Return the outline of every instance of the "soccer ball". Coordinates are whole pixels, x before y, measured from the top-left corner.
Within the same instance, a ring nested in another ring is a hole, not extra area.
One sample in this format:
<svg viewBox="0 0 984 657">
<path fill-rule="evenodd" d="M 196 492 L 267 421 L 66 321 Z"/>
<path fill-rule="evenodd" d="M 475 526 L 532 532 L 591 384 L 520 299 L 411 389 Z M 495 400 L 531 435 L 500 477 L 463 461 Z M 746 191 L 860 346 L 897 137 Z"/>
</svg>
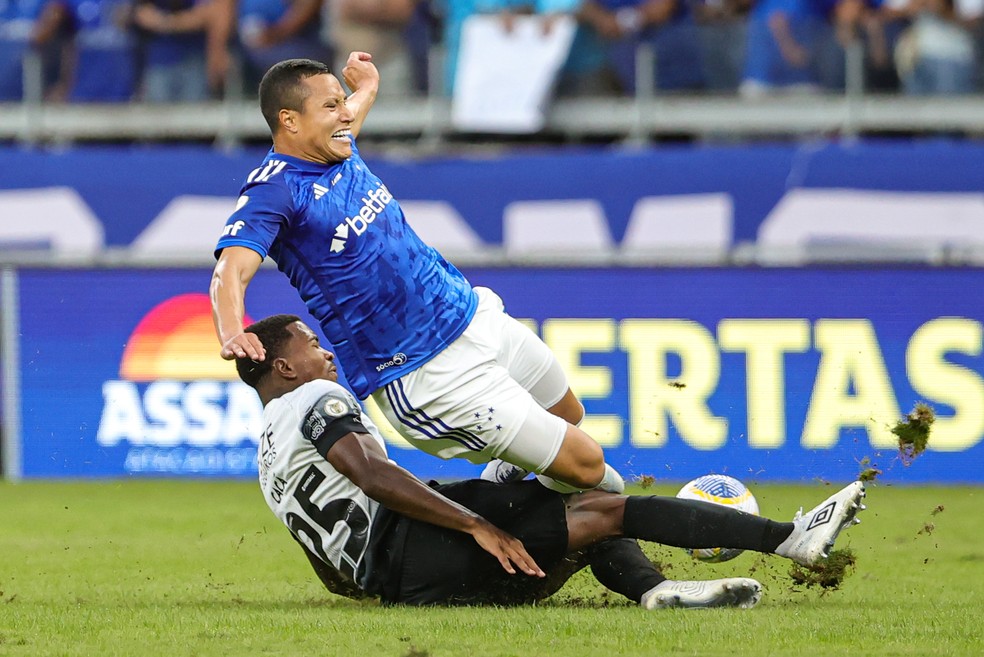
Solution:
<svg viewBox="0 0 984 657">
<path fill-rule="evenodd" d="M 756 499 L 743 483 L 729 476 L 712 474 L 699 477 L 685 484 L 677 494 L 677 498 L 710 502 L 756 515 L 760 514 Z M 700 561 L 717 563 L 732 560 L 744 551 L 739 549 L 719 548 L 699 548 L 686 550 L 692 557 Z"/>
</svg>

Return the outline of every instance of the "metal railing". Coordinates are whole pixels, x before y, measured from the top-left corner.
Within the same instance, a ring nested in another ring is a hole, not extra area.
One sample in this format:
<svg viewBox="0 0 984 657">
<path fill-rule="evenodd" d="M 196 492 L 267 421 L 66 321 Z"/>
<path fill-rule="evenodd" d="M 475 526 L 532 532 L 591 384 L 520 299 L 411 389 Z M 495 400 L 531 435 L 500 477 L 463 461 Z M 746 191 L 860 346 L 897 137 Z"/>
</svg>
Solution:
<svg viewBox="0 0 984 657">
<path fill-rule="evenodd" d="M 846 49 L 846 84 L 844 93 L 769 96 L 758 98 L 700 94 L 682 95 L 661 93 L 654 85 L 656 60 L 650 46 L 639 46 L 635 97 L 558 99 L 547 112 L 546 132 L 574 141 L 591 138 L 608 138 L 642 146 L 663 135 L 733 138 L 834 134 L 851 137 L 870 132 L 957 133 L 973 136 L 984 135 L 984 96 L 912 96 L 868 94 L 864 88 L 863 52 L 860 42 Z M 236 93 L 226 93 L 226 100 L 192 104 L 56 104 L 42 101 L 41 63 L 35 55 L 24 59 L 24 102 L 0 104 L 0 139 L 27 144 L 89 140 L 213 140 L 220 145 L 234 145 L 242 141 L 267 139 L 269 133 L 254 101 Z M 438 145 L 458 135 L 451 121 L 451 101 L 434 89 L 427 95 L 394 99 L 381 97 L 373 108 L 372 137 Z M 432 80 L 441 80 L 438 51 L 430 58 Z M 241 74 L 233 67 L 228 88 L 241 88 Z"/>
</svg>

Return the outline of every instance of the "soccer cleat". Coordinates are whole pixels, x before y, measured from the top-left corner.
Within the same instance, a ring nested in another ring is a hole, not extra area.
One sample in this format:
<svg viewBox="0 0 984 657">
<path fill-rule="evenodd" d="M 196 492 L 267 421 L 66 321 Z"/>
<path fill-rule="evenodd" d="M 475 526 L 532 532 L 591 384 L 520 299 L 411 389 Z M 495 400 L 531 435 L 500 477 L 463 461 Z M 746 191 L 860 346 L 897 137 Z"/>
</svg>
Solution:
<svg viewBox="0 0 984 657">
<path fill-rule="evenodd" d="M 682 608 L 735 607 L 749 609 L 757 605 L 761 598 L 762 588 L 760 583 L 751 578 L 726 578 L 724 579 L 697 581 L 682 581 L 666 580 L 643 594 L 640 605 L 646 609 Z"/>
<path fill-rule="evenodd" d="M 855 481 L 828 498 L 805 515 L 799 510 L 793 520 L 794 528 L 790 536 L 777 547 L 775 553 L 793 560 L 802 565 L 811 565 L 829 556 L 829 552 L 840 532 L 849 526 L 860 523 L 856 515 L 867 508 L 861 503 L 866 494 L 863 482 Z"/>
<path fill-rule="evenodd" d="M 519 466 L 504 461 L 500 459 L 494 459 L 488 463 L 481 473 L 480 478 L 484 480 L 499 483 L 505 483 L 524 479 L 529 473 L 529 471 Z"/>
</svg>

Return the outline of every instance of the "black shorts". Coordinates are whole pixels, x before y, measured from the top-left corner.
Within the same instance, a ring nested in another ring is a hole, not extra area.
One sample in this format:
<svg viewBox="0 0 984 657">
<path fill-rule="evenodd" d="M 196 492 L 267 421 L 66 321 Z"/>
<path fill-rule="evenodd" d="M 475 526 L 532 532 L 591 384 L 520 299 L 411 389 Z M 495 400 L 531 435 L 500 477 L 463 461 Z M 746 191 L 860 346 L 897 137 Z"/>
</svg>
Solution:
<svg viewBox="0 0 984 657">
<path fill-rule="evenodd" d="M 397 521 L 379 547 L 387 553 L 379 563 L 386 563 L 379 592 L 384 603 L 415 605 L 457 605 L 480 604 L 513 605 L 527 604 L 546 596 L 546 580 L 518 572 L 510 576 L 495 558 L 480 547 L 470 535 L 397 515 Z M 468 480 L 454 483 L 434 486 L 442 494 L 481 515 L 495 525 L 519 539 L 540 567 L 548 572 L 563 560 L 567 552 L 568 534 L 564 497 L 534 480 L 502 484 L 479 480 Z"/>
</svg>

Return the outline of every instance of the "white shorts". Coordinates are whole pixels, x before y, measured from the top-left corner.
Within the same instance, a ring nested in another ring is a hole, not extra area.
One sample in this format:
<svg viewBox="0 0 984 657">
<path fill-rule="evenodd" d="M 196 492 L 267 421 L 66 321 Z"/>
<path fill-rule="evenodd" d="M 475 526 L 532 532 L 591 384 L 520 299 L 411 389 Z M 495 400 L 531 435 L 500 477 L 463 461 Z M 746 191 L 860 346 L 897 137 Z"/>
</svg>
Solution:
<svg viewBox="0 0 984 657">
<path fill-rule="evenodd" d="M 501 299 L 489 289 L 479 287 L 477 312 L 463 334 L 427 363 L 373 393 L 373 398 L 389 422 L 412 444 L 423 451 L 445 459 L 463 458 L 477 464 L 500 458 L 535 472 L 541 472 L 553 462 L 562 444 L 568 422 L 544 410 L 557 404 L 569 390 L 566 375 L 548 347 L 530 330 L 505 313 Z"/>
</svg>

